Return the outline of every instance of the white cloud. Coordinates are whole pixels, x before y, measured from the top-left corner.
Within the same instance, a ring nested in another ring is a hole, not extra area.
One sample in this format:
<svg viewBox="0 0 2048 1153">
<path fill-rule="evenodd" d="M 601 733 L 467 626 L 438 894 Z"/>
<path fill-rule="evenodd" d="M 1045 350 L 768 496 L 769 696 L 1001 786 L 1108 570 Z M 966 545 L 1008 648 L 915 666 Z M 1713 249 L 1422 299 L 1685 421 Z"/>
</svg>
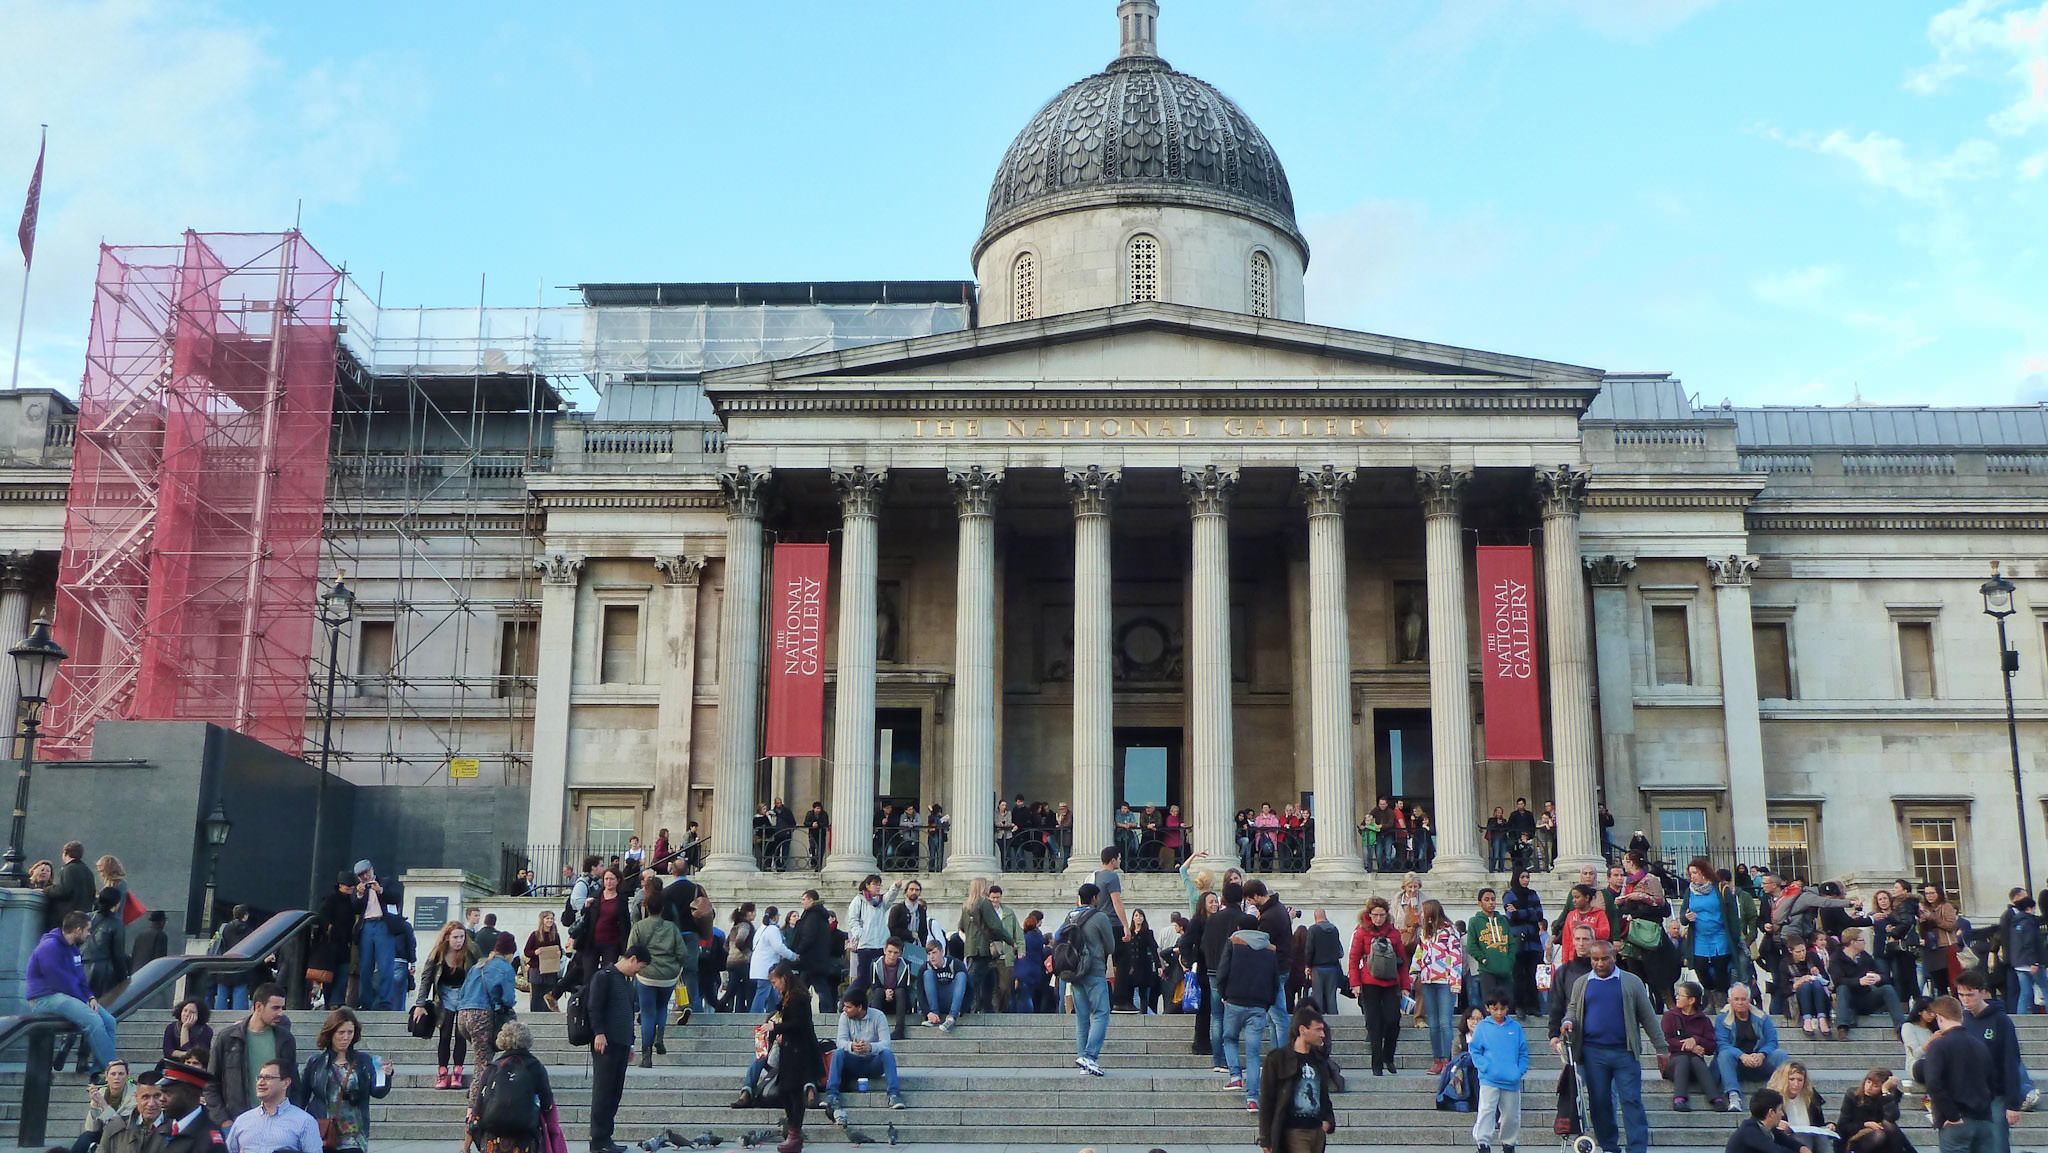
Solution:
<svg viewBox="0 0 2048 1153">
<path fill-rule="evenodd" d="M 1858 138 L 1838 129 L 1815 141 L 1792 141 L 1796 145 L 1849 161 L 1869 183 L 1915 200 L 1933 200 L 1943 195 L 1951 184 L 1987 179 L 1999 171 L 1999 150 L 1994 143 L 1977 139 L 1963 141 L 1945 156 L 1914 158 L 1901 140 L 1873 130 Z"/>
<path fill-rule="evenodd" d="M 99 244 L 175 243 L 183 229 L 253 231 L 289 228 L 299 207 L 350 203 L 399 155 L 400 127 L 423 103 L 417 70 L 383 58 L 286 63 L 262 28 L 201 8 L 155 0 L 100 0 L 96 3 L 9 3 L 0 8 L 0 200 L 10 205 L 26 184 L 39 122 L 50 121 L 50 139 L 23 364 L 23 382 L 73 389 L 81 366 Z M 0 274 L 0 309 L 11 318 L 19 300 L 19 278 Z"/>
<path fill-rule="evenodd" d="M 2015 90 L 2009 102 L 1987 117 L 1987 123 L 1999 134 L 2018 136 L 2048 124 L 2048 1 L 2032 8 L 2008 10 L 2006 0 L 1969 0 L 1937 14 L 1929 22 L 1928 37 L 1938 53 L 1935 60 L 1908 73 L 1905 82 L 1907 89 L 1927 95 L 1943 90 L 1952 80 L 1970 76 L 1996 76 L 2006 79 Z"/>
</svg>

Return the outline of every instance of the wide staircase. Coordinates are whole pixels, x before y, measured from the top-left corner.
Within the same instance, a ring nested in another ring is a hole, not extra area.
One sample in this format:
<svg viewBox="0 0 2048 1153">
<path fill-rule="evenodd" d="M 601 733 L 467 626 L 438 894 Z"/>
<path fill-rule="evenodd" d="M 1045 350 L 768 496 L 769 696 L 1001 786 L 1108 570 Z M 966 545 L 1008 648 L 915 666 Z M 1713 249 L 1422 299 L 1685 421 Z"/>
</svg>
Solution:
<svg viewBox="0 0 2048 1153">
<path fill-rule="evenodd" d="M 968 1017 L 951 1034 L 913 1024 L 896 1047 L 908 1109 L 889 1111 L 880 1077 L 865 1092 L 847 1091 L 848 1132 L 813 1112 L 806 1125 L 809 1142 L 888 1141 L 892 1124 L 901 1143 L 952 1146 L 1027 1142 L 1036 1150 L 1108 1145 L 1165 1148 L 1252 1144 L 1255 1126 L 1240 1094 L 1226 1091 L 1209 1058 L 1190 1053 L 1191 1017 L 1116 1013 L 1101 1060 L 1107 1077 L 1084 1076 L 1075 1067 L 1071 1016 Z M 689 1139 L 709 1130 L 737 1148 L 746 1130 L 778 1130 L 780 1112 L 730 1110 L 752 1050 L 752 1017 L 720 1016 L 669 1029 L 666 1056 L 655 1056 L 653 1070 L 631 1068 L 615 1137 L 628 1145 L 670 1129 Z M 1471 1115 L 1435 1110 L 1426 1030 L 1403 1029 L 1398 1076 L 1371 1077 L 1361 1018 L 1342 1014 L 1335 1021 L 1335 1049 L 1349 1079 L 1349 1091 L 1337 1096 L 1338 1144 L 1389 1147 L 1470 1146 Z M 465 1095 L 434 1088 L 434 1043 L 410 1037 L 398 1013 L 368 1014 L 364 1048 L 396 1066 L 394 1090 L 372 1107 L 372 1143 L 460 1140 Z M 1791 1029 L 1786 1047 L 1811 1070 L 1832 1116 L 1843 1094 L 1874 1066 L 1901 1072 L 1902 1047 L 1882 1026 L 1858 1028 L 1849 1042 L 1814 1042 Z M 559 1016 L 522 1013 L 535 1032 L 535 1050 L 548 1066 L 571 1150 L 583 1149 L 588 1119 L 588 1052 L 568 1046 Z M 1645 1059 L 1645 1091 L 1656 1148 L 1720 1150 L 1738 1118 L 1705 1110 L 1677 1113 L 1652 1061 Z M 1550 1145 L 1559 1065 L 1541 1038 L 1542 1023 L 1531 1017 L 1533 1061 L 1523 1096 L 1524 1148 Z M 83 1078 L 60 1073 L 51 1103 L 50 1142 L 67 1143 L 84 1108 Z M 145 1011 L 122 1023 L 121 1050 L 140 1066 L 156 1058 L 167 1014 Z M 2021 1047 L 2031 1069 L 2048 1072 L 2048 1017 L 2020 1018 Z M 0 1122 L 11 1146 L 19 1107 L 21 1072 L 17 1063 L 0 1075 Z M 2015 1149 L 2048 1147 L 2048 1119 L 2030 1112 L 2013 1135 Z M 1921 1149 L 1936 1145 L 1916 1095 L 1908 1095 L 1902 1123 Z M 320 1017 L 303 1011 L 292 1015 L 303 1061 Z M 820 1017 L 819 1032 L 828 1037 L 836 1019 Z"/>
</svg>

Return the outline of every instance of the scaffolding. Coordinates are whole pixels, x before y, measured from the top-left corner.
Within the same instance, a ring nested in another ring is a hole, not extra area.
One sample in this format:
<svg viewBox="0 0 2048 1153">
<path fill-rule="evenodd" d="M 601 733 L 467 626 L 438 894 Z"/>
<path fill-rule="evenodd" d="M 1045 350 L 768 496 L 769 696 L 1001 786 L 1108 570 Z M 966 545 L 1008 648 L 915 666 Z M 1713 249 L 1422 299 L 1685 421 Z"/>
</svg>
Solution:
<svg viewBox="0 0 2048 1153">
<path fill-rule="evenodd" d="M 209 720 L 296 755 L 303 742 L 335 367 L 334 299 L 342 277 L 296 231 L 279 234 L 186 233 L 181 246 L 101 247 L 58 584 L 56 633 L 72 650 L 51 696 L 45 752 L 60 759 L 88 756 L 92 726 L 102 719 Z"/>
</svg>

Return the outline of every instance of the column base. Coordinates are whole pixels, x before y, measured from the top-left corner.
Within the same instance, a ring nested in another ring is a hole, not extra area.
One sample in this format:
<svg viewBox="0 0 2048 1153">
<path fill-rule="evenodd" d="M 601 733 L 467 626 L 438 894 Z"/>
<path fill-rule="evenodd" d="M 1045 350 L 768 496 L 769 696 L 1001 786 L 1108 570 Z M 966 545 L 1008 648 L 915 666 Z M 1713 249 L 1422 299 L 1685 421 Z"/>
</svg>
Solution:
<svg viewBox="0 0 2048 1153">
<path fill-rule="evenodd" d="M 872 855 L 856 854 L 828 854 L 820 875 L 826 882 L 835 884 L 839 883 L 856 884 L 866 876 L 881 873 L 877 860 Z"/>
<path fill-rule="evenodd" d="M 1489 886 L 1498 889 L 1494 875 L 1488 872 L 1483 861 L 1475 857 L 1467 860 L 1448 860 L 1438 857 L 1429 872 L 1420 874 L 1425 896 L 1442 901 L 1476 902 L 1478 891 Z"/>
<path fill-rule="evenodd" d="M 727 853 L 709 852 L 706 856 L 703 864 L 697 872 L 697 876 L 757 876 L 760 871 L 751 853 Z"/>
<path fill-rule="evenodd" d="M 1596 852 L 1592 854 L 1576 857 L 1568 857 L 1560 855 L 1553 863 L 1552 873 L 1559 878 L 1576 884 L 1580 869 L 1587 867 L 1593 868 L 1601 883 L 1605 884 L 1607 861 Z"/>
<path fill-rule="evenodd" d="M 948 859 L 941 875 L 952 878 L 972 878 L 978 876 L 987 876 L 993 881 L 1002 874 L 998 859 L 993 853 L 972 855 L 955 851 Z"/>
<path fill-rule="evenodd" d="M 1305 875 L 1317 878 L 1351 878 L 1364 876 L 1366 871 L 1361 858 L 1347 853 L 1324 854 L 1319 852 L 1310 863 Z"/>
</svg>

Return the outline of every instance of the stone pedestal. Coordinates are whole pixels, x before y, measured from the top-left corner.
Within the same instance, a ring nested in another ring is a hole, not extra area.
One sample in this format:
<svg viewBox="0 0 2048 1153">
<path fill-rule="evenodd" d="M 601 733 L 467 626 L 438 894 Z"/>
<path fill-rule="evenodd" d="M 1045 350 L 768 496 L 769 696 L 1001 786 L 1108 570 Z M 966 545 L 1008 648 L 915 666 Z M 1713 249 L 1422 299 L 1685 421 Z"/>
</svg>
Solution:
<svg viewBox="0 0 2048 1153">
<path fill-rule="evenodd" d="M 42 935 L 46 898 L 39 889 L 0 889 L 0 1016 L 14 1015 L 26 1011 L 25 973 L 29 955 Z"/>
</svg>

